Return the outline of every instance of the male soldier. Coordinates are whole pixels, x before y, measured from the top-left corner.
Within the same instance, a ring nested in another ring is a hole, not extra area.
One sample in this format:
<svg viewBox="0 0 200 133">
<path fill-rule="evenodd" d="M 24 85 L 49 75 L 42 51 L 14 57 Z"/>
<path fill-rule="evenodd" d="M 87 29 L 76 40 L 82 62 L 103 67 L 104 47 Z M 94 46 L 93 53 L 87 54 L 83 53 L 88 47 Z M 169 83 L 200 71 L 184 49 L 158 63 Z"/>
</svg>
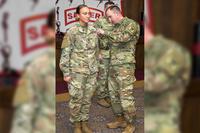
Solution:
<svg viewBox="0 0 200 133">
<path fill-rule="evenodd" d="M 110 58 L 110 54 L 109 45 L 110 45 L 107 38 L 106 37 L 102 37 L 100 38 L 99 39 L 100 41 L 99 46 L 100 51 L 99 59 L 100 57 L 99 68 L 98 85 L 96 93 L 97 93 L 98 100 L 97 103 L 102 106 L 105 107 L 110 107 L 110 101 L 108 89 L 108 74 Z M 113 27 L 113 24 L 109 22 L 106 16 L 104 16 L 100 18 L 95 22 L 95 28 L 100 28 L 106 31 L 111 31 Z M 104 11 L 109 7 L 115 3 L 111 2 L 106 2 L 104 5 Z"/>
<path fill-rule="evenodd" d="M 180 101 L 182 97 L 185 90 L 184 88 L 188 83 L 190 75 L 191 65 L 191 61 L 189 53 L 177 43 L 174 41 L 167 39 L 160 35 L 156 36 L 153 35 L 148 28 L 144 28 L 146 29 L 145 34 L 145 41 L 147 41 L 145 48 L 145 99 L 144 97 L 145 105 L 145 133 L 180 133 L 179 126 L 179 118 L 181 106 Z"/>
<path fill-rule="evenodd" d="M 55 133 L 55 49 L 54 51 L 55 42 L 54 17 L 54 10 L 49 14 L 47 23 L 48 27 L 46 38 L 47 43 L 50 45 L 50 48 L 44 53 L 37 58 L 36 58 L 28 65 L 21 78 L 19 82 L 17 90 L 14 99 L 14 104 L 15 110 L 14 117 L 12 125 L 11 133 Z"/>
<path fill-rule="evenodd" d="M 114 24 L 113 31 L 104 31 L 101 29 L 97 30 L 97 34 L 100 36 L 104 36 L 108 38 L 112 45 L 110 49 L 111 55 L 110 68 L 108 82 L 111 101 L 112 107 L 114 112 L 116 116 L 116 120 L 106 125 L 110 128 L 126 127 L 122 133 L 132 133 L 135 131 L 135 127 L 133 124 L 134 119 L 136 115 L 135 101 L 133 95 L 133 84 L 136 79 L 134 75 L 135 71 L 135 46 L 139 37 L 139 30 L 140 32 L 139 26 L 136 22 L 126 17 L 123 17 L 121 13 L 120 8 L 116 6 L 110 6 L 106 11 L 106 15 L 110 21 Z"/>
</svg>

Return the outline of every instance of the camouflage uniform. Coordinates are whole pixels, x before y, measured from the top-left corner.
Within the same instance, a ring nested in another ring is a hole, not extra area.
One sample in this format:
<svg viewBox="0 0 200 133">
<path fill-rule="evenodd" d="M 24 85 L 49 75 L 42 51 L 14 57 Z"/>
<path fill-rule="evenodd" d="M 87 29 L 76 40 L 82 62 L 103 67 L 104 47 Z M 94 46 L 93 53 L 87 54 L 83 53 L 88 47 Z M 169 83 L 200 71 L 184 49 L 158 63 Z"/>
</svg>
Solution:
<svg viewBox="0 0 200 133">
<path fill-rule="evenodd" d="M 97 55 L 98 48 L 97 43 L 98 45 L 98 39 L 96 33 L 95 35 L 95 30 L 92 26 L 88 26 L 84 27 L 79 24 L 78 24 L 73 27 L 69 29 L 64 38 L 62 45 L 62 52 L 60 62 L 60 67 L 62 71 L 64 76 L 69 76 L 73 79 L 69 82 L 69 88 L 70 100 L 69 104 L 70 108 L 70 121 L 74 123 L 75 122 L 85 121 L 89 119 L 89 110 L 91 103 L 91 98 L 93 94 L 96 89 L 96 80 L 98 68 Z"/>
<path fill-rule="evenodd" d="M 27 66 L 27 68 L 22 75 L 22 77 L 19 82 L 18 86 L 14 99 L 14 105 L 16 109 L 14 116 L 11 133 L 55 133 L 55 52 L 54 48 L 50 48 L 48 51 L 37 58 Z"/>
<path fill-rule="evenodd" d="M 180 133 L 179 128 L 179 117 L 181 106 L 180 101 L 185 90 L 184 88 L 187 84 L 189 80 L 190 75 L 191 61 L 189 53 L 183 48 L 179 46 L 176 42 L 166 39 L 161 36 L 156 36 L 150 41 L 145 46 L 145 133 Z"/>
<path fill-rule="evenodd" d="M 102 58 L 99 63 L 99 67 L 98 80 L 97 94 L 97 96 L 99 99 L 109 97 L 108 88 L 108 74 L 110 58 L 110 52 L 109 47 L 110 45 L 107 38 L 106 37 L 102 37 L 100 38 L 99 39 L 99 46 L 100 50 L 99 52 Z M 108 22 L 107 18 L 104 16 L 100 18 L 95 22 L 95 28 L 100 28 L 107 31 L 111 31 L 113 29 L 113 25 L 112 24 Z"/>
<path fill-rule="evenodd" d="M 108 82 L 110 97 L 113 110 L 116 115 L 120 115 L 124 114 L 125 117 L 128 122 L 132 123 L 135 116 L 136 110 L 135 105 L 135 101 L 133 95 L 133 84 L 135 80 L 136 80 L 134 75 L 135 71 L 135 46 L 139 37 L 139 25 L 134 21 L 126 17 L 124 17 L 122 21 L 119 23 L 114 25 L 113 30 L 112 32 L 108 31 L 105 31 L 104 35 L 108 37 L 109 40 L 112 44 L 110 49 L 111 55 L 110 68 Z"/>
</svg>

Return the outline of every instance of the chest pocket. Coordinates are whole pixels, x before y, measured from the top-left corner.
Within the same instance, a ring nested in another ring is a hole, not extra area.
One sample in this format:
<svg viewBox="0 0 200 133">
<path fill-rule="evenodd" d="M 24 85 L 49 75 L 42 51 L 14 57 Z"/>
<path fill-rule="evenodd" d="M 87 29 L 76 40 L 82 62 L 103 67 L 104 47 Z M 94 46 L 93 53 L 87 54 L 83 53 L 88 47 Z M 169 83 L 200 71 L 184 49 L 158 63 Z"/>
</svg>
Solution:
<svg viewBox="0 0 200 133">
<path fill-rule="evenodd" d="M 77 34 L 75 38 L 76 38 L 75 40 L 75 44 L 74 44 L 76 49 L 79 50 L 86 50 L 95 49 L 98 41 L 97 38 L 98 37 L 94 34 Z"/>
</svg>

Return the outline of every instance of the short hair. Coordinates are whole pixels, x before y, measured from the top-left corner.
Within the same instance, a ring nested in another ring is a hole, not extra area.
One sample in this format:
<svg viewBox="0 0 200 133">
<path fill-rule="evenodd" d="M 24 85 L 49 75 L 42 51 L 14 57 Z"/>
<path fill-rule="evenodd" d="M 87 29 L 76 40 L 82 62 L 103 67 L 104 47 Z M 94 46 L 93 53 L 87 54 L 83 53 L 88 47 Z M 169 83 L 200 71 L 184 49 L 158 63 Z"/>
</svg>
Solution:
<svg viewBox="0 0 200 133">
<path fill-rule="evenodd" d="M 48 13 L 47 20 L 47 25 L 49 28 L 53 28 L 54 30 L 55 26 L 55 10 L 54 9 L 52 10 Z"/>
<path fill-rule="evenodd" d="M 82 5 L 77 6 L 76 10 L 76 14 L 80 14 L 80 10 L 85 7 L 89 7 L 88 6 L 84 4 L 80 4 Z"/>
<path fill-rule="evenodd" d="M 119 7 L 115 5 L 108 7 L 105 12 L 106 14 L 108 10 L 110 10 L 117 13 L 121 13 L 121 11 Z"/>
<path fill-rule="evenodd" d="M 105 9 L 108 8 L 109 5 L 115 5 L 115 3 L 111 1 L 109 1 L 105 3 L 104 6 Z"/>
</svg>

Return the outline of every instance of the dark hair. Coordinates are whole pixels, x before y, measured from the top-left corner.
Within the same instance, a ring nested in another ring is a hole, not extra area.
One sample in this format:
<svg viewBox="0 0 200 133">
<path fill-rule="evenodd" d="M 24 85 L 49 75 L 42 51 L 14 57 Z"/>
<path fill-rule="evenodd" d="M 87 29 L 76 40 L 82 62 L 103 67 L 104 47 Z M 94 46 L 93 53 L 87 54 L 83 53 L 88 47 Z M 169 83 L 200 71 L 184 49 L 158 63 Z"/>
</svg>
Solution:
<svg viewBox="0 0 200 133">
<path fill-rule="evenodd" d="M 115 5 L 115 3 L 111 1 L 109 1 L 105 3 L 104 6 L 105 10 L 109 5 Z"/>
<path fill-rule="evenodd" d="M 121 11 L 119 7 L 115 5 L 108 7 L 105 12 L 105 13 L 109 10 L 119 13 L 121 13 Z"/>
<path fill-rule="evenodd" d="M 76 14 L 80 14 L 80 10 L 84 7 L 89 7 L 87 5 L 83 4 L 79 5 L 76 9 Z"/>
<path fill-rule="evenodd" d="M 47 26 L 50 28 L 55 28 L 55 10 L 54 9 L 50 11 L 47 18 Z"/>
</svg>

